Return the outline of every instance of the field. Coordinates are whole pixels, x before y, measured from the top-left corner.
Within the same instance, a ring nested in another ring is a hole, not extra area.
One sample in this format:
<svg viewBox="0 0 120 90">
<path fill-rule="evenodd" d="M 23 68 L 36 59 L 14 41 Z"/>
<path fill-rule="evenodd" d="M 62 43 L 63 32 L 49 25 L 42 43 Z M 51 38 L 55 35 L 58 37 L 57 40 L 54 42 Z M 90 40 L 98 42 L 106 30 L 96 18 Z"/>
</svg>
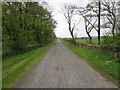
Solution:
<svg viewBox="0 0 120 90">
<path fill-rule="evenodd" d="M 76 42 L 78 42 L 82 44 L 89 44 L 89 39 L 87 38 L 80 38 L 76 39 Z M 97 42 L 97 38 L 92 38 L 92 44 L 97 45 L 98 41 Z"/>
<path fill-rule="evenodd" d="M 89 44 L 89 38 L 77 38 L 75 39 L 76 43 L 85 44 Z M 98 43 L 98 42 L 97 38 L 92 38 L 92 43 L 93 45 L 97 45 Z M 70 38 L 64 38 L 64 40 L 70 40 Z M 102 41 L 102 36 L 101 38 L 101 43 Z"/>
<path fill-rule="evenodd" d="M 3 77 L 2 87 L 4 88 L 8 88 L 12 87 L 17 80 L 22 76 L 32 67 L 33 67 L 33 65 L 45 55 L 45 54 L 53 44 L 52 42 L 51 44 L 47 45 L 46 46 L 35 49 L 28 52 L 23 53 L 18 55 L 11 56 L 6 58 L 3 58 L 3 70 L 2 77 L 3 75 L 2 79 Z"/>
<path fill-rule="evenodd" d="M 120 80 L 120 75 L 117 74 L 119 74 L 118 72 L 118 68 L 120 65 L 118 62 L 115 62 L 119 59 L 114 58 L 108 54 L 103 52 L 104 51 L 94 50 L 84 47 L 73 47 L 75 46 L 68 41 L 64 40 L 62 40 L 63 43 L 67 45 L 69 49 L 81 58 L 88 62 L 89 64 L 93 66 L 93 67 L 101 72 L 102 72 L 102 74 L 108 77 L 108 79 L 112 80 L 116 82 L 118 81 L 116 80 Z"/>
</svg>

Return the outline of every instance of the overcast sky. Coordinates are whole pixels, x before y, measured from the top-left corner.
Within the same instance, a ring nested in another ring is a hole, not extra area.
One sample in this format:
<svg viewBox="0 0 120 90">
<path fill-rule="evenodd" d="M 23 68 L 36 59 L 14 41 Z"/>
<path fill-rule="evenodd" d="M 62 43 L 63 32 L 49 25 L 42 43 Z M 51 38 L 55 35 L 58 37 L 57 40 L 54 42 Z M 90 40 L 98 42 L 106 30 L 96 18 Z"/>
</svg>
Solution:
<svg viewBox="0 0 120 90">
<path fill-rule="evenodd" d="M 84 7 L 91 1 L 88 0 L 44 0 L 49 3 L 47 4 L 52 8 L 53 14 L 52 12 L 53 17 L 57 22 L 57 28 L 55 29 L 55 33 L 57 37 L 71 37 L 68 27 L 68 24 L 65 18 L 61 9 L 64 5 L 65 4 L 73 4 L 78 5 Z M 82 17 L 78 16 L 73 17 L 80 22 L 79 23 L 76 28 L 74 34 L 78 37 L 87 37 L 87 35 L 85 31 L 84 21 Z M 98 33 L 94 30 L 90 33 L 92 36 L 96 36 L 97 34 Z M 103 32 L 100 33 L 103 34 Z"/>
</svg>

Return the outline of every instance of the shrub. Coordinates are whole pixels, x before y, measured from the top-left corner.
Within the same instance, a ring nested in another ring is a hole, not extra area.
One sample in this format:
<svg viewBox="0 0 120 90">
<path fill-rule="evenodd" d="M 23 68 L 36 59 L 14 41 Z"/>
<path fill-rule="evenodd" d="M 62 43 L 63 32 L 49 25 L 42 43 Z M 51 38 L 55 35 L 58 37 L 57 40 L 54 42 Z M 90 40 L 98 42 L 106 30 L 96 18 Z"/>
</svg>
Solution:
<svg viewBox="0 0 120 90">
<path fill-rule="evenodd" d="M 101 37 L 103 38 L 101 45 L 102 47 L 107 49 L 112 50 L 117 52 L 120 51 L 120 33 L 119 33 L 115 35 L 115 38 L 112 38 L 114 37 L 108 35 L 106 36 Z"/>
</svg>

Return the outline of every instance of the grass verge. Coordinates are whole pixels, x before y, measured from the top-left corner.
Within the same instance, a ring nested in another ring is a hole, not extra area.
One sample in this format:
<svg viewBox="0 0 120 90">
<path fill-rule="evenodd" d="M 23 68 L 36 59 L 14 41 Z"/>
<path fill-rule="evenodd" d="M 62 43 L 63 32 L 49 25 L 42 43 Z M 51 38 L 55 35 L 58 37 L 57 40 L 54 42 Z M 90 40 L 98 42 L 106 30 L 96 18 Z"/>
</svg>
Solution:
<svg viewBox="0 0 120 90">
<path fill-rule="evenodd" d="M 94 50 L 84 47 L 78 47 L 72 44 L 68 41 L 62 40 L 63 43 L 68 46 L 69 49 L 81 58 L 88 62 L 94 69 L 98 71 L 108 79 L 112 81 L 114 81 L 112 82 L 118 85 L 118 81 L 120 81 L 120 76 L 118 72 L 120 72 L 120 70 L 117 68 L 120 67 L 120 64 L 116 62 L 117 60 L 117 59 L 113 57 L 108 54 L 103 52 L 104 51 Z"/>
<path fill-rule="evenodd" d="M 2 63 L 2 88 L 11 88 L 20 77 L 21 77 L 29 70 L 34 66 L 32 65 L 36 65 L 34 64 L 38 62 L 37 61 L 41 59 L 49 49 L 53 46 L 54 42 L 53 42 L 49 44 L 43 47 L 42 47 L 32 50 L 28 52 L 26 52 L 22 54 L 9 57 L 5 58 L 3 58 Z"/>
</svg>

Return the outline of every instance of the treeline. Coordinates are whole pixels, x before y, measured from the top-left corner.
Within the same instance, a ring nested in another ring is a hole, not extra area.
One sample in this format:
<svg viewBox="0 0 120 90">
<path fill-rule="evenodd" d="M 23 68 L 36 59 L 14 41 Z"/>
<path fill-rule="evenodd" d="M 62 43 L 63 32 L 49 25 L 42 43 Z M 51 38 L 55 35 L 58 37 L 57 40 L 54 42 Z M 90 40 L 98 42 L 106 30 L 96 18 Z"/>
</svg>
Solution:
<svg viewBox="0 0 120 90">
<path fill-rule="evenodd" d="M 69 30 L 72 38 L 72 42 L 75 43 L 76 43 L 75 37 L 74 33 L 75 29 L 79 22 L 76 22 L 75 18 L 74 20 L 75 15 L 82 16 L 84 20 L 85 27 L 86 33 L 88 36 L 89 40 L 89 44 L 92 44 L 92 38 L 91 33 L 94 29 L 97 33 L 98 46 L 99 45 L 100 45 L 105 48 L 117 51 L 117 52 L 120 51 L 120 21 L 119 16 L 120 4 L 119 4 L 120 2 L 117 2 L 114 0 L 105 1 L 107 0 L 100 0 L 102 1 L 95 2 L 91 2 L 84 7 L 80 7 L 75 5 L 65 5 L 62 10 L 63 10 L 63 15 L 64 15 L 69 26 Z M 101 40 L 101 31 L 103 30 L 107 30 L 108 32 L 104 34 L 106 36 L 102 37 L 102 42 Z"/>
<path fill-rule="evenodd" d="M 20 51 L 20 52 L 25 50 L 26 47 L 34 45 L 41 46 L 45 45 L 49 43 L 55 39 L 56 37 L 54 33 L 54 30 L 56 26 L 56 22 L 52 17 L 51 12 L 44 8 L 37 2 L 4 2 L 6 3 L 2 3 L 2 24 L 3 28 L 2 33 L 2 44 L 3 48 L 2 52 L 3 56 L 8 56 L 16 53 Z"/>
</svg>

